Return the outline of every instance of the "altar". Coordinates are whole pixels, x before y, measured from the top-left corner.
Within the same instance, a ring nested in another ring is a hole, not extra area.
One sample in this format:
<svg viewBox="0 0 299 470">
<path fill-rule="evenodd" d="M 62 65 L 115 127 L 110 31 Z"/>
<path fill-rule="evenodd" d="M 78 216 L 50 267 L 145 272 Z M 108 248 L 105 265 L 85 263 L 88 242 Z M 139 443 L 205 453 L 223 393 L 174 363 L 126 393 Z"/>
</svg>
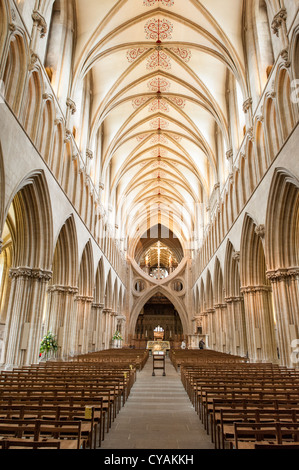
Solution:
<svg viewBox="0 0 299 470">
<path fill-rule="evenodd" d="M 149 349 L 153 353 L 160 351 L 164 352 L 165 354 L 169 349 L 170 351 L 170 342 L 168 341 L 163 341 L 159 340 L 157 341 L 148 341 L 147 343 L 147 347 L 145 348 Z"/>
</svg>

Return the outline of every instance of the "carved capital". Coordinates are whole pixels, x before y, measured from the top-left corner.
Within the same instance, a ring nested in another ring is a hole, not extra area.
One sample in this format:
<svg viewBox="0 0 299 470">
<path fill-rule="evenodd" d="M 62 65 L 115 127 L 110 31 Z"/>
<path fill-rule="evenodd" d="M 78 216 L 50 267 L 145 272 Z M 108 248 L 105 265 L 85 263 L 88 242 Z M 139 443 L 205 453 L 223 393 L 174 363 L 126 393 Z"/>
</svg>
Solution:
<svg viewBox="0 0 299 470">
<path fill-rule="evenodd" d="M 230 297 L 225 297 L 225 301 L 228 305 L 228 303 L 233 303 L 240 302 L 244 299 L 243 298 L 242 296 L 228 296 Z"/>
<path fill-rule="evenodd" d="M 253 102 L 251 97 L 250 97 L 244 101 L 243 106 L 243 110 L 245 114 L 251 109 L 252 105 Z"/>
<path fill-rule="evenodd" d="M 231 149 L 226 152 L 226 156 L 227 160 L 229 160 L 233 158 L 233 150 Z"/>
<path fill-rule="evenodd" d="M 51 293 L 55 293 L 64 294 L 75 295 L 78 293 L 78 289 L 77 287 L 69 286 L 55 285 L 51 285 L 50 287 L 49 285 L 48 292 Z"/>
<path fill-rule="evenodd" d="M 46 100 L 51 100 L 53 98 L 51 94 L 47 93 L 44 93 L 42 96 L 43 100 L 48 101 Z"/>
<path fill-rule="evenodd" d="M 64 142 L 66 143 L 70 141 L 71 139 L 72 134 L 70 130 L 68 129 L 65 130 L 65 135 Z"/>
<path fill-rule="evenodd" d="M 270 270 L 266 272 L 266 275 L 269 280 L 273 283 L 278 282 L 289 280 L 294 280 L 299 278 L 299 267 L 293 267 L 291 268 L 282 268 L 275 270 Z"/>
<path fill-rule="evenodd" d="M 215 304 L 214 307 L 215 310 L 220 309 L 225 309 L 227 308 L 227 304 L 225 303 L 218 303 L 220 304 Z"/>
<path fill-rule="evenodd" d="M 100 303 L 92 303 L 92 308 L 99 310 L 102 310 L 104 308 L 104 304 Z"/>
<path fill-rule="evenodd" d="M 265 226 L 261 224 L 261 225 L 255 227 L 255 232 L 259 237 L 263 239 L 265 236 Z"/>
<path fill-rule="evenodd" d="M 72 99 L 68 98 L 67 99 L 66 104 L 67 106 L 70 110 L 72 115 L 76 113 L 77 110 L 75 102 Z"/>
<path fill-rule="evenodd" d="M 240 260 L 240 251 L 234 251 L 233 255 L 232 253 L 232 257 L 235 261 L 239 262 Z"/>
<path fill-rule="evenodd" d="M 32 50 L 30 53 L 30 59 L 28 65 L 28 70 L 31 71 L 34 69 L 38 60 L 38 58 L 37 54 L 35 54 Z"/>
<path fill-rule="evenodd" d="M 19 278 L 37 280 L 47 282 L 51 280 L 52 276 L 52 272 L 50 271 L 45 270 L 37 268 L 31 269 L 33 268 L 25 267 L 20 267 L 16 268 L 11 268 L 9 274 L 9 275 L 12 279 L 16 279 Z"/>
<path fill-rule="evenodd" d="M 291 65 L 291 63 L 289 55 L 289 50 L 290 49 L 286 48 L 282 50 L 280 54 L 284 62 L 284 64 L 288 69 Z"/>
<path fill-rule="evenodd" d="M 93 153 L 89 148 L 88 150 L 87 148 L 86 153 L 87 159 L 88 157 L 91 161 L 93 158 Z"/>
<path fill-rule="evenodd" d="M 75 301 L 85 303 L 92 303 L 94 299 L 92 298 L 94 297 L 82 295 L 77 295 L 75 299 Z"/>
<path fill-rule="evenodd" d="M 240 288 L 241 293 L 246 294 L 252 294 L 264 292 L 268 292 L 272 291 L 271 286 L 263 285 L 258 285 L 256 286 L 245 286 Z"/>
<path fill-rule="evenodd" d="M 35 10 L 34 10 L 32 14 L 33 23 L 37 25 L 37 26 L 40 30 L 40 36 L 41 38 L 45 37 L 45 36 L 47 32 L 47 26 L 46 22 L 44 18 L 39 11 Z"/>
<path fill-rule="evenodd" d="M 274 17 L 271 26 L 272 30 L 274 34 L 278 37 L 279 37 L 279 29 L 281 28 L 282 24 L 286 22 L 287 16 L 287 12 L 285 8 L 282 8 Z"/>
</svg>

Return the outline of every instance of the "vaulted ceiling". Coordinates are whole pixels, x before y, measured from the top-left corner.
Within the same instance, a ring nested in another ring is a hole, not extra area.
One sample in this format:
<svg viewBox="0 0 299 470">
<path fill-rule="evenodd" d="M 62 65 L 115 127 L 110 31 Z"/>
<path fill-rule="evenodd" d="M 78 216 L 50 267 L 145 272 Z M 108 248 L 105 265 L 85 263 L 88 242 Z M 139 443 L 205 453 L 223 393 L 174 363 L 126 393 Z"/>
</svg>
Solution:
<svg viewBox="0 0 299 470">
<path fill-rule="evenodd" d="M 105 190 L 105 202 L 114 208 L 115 223 L 120 224 L 129 240 L 136 241 L 152 225 L 162 223 L 178 235 L 184 247 L 190 242 L 204 216 L 202 203 L 207 202 L 216 183 L 227 176 L 225 153 L 229 148 L 229 133 L 226 94 L 228 72 L 234 76 L 242 94 L 246 96 L 242 31 L 243 0 L 76 0 L 77 16 L 77 39 L 74 88 L 85 77 L 89 76 L 92 86 L 91 138 L 101 147 L 101 172 Z"/>
</svg>

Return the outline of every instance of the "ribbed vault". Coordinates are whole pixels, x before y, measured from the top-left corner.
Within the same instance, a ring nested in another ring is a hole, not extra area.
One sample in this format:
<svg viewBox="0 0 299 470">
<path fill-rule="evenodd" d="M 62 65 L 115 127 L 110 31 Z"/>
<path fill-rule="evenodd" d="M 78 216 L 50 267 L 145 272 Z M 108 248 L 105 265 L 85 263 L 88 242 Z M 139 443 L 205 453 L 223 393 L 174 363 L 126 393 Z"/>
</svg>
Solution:
<svg viewBox="0 0 299 470">
<path fill-rule="evenodd" d="M 244 73 L 244 62 L 241 31 L 243 2 L 236 0 L 220 1 L 136 0 L 132 9 L 126 0 L 107 0 L 90 2 L 89 9 L 85 8 L 84 2 L 76 0 L 78 31 L 75 76 L 72 94 L 78 108 L 83 87 L 91 86 L 92 92 L 91 121 L 90 137 L 96 157 L 91 164 L 91 176 L 103 189 L 103 209 L 111 226 L 119 228 L 120 238 L 136 245 L 136 238 L 150 227 L 160 223 L 177 232 L 184 247 L 192 249 L 193 233 L 199 233 L 205 214 L 202 206 L 209 198 L 216 183 L 226 180 L 228 169 L 225 154 L 230 147 L 226 98 L 227 78 L 233 77 L 242 104 L 247 96 Z M 73 122 L 75 130 L 77 125 L 75 116 Z"/>
</svg>

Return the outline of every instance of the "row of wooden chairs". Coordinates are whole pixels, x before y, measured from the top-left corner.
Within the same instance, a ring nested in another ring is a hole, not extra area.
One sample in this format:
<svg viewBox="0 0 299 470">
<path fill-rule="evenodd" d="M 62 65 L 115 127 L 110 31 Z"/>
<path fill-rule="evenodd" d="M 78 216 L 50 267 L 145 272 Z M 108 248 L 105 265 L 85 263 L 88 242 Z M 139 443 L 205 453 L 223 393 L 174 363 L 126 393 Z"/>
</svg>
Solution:
<svg viewBox="0 0 299 470">
<path fill-rule="evenodd" d="M 227 361 L 227 355 L 223 353 L 223 362 L 220 354 L 209 350 L 196 351 L 174 351 L 174 361 L 180 356 L 180 365 L 181 379 L 187 393 L 205 428 L 216 448 L 221 449 L 234 449 L 277 448 L 287 445 L 295 449 L 299 444 L 299 370 L 282 367 L 277 364 L 267 363 L 250 363 L 241 358 L 231 361 Z"/>
<path fill-rule="evenodd" d="M 0 372 L 0 449 L 26 448 L 37 449 L 43 448 L 64 449 L 83 449 L 100 447 L 114 420 L 121 408 L 125 403 L 137 378 L 136 370 L 142 368 L 148 356 L 144 351 L 116 350 L 112 349 L 94 354 L 80 356 L 67 361 L 49 361 Z"/>
</svg>

